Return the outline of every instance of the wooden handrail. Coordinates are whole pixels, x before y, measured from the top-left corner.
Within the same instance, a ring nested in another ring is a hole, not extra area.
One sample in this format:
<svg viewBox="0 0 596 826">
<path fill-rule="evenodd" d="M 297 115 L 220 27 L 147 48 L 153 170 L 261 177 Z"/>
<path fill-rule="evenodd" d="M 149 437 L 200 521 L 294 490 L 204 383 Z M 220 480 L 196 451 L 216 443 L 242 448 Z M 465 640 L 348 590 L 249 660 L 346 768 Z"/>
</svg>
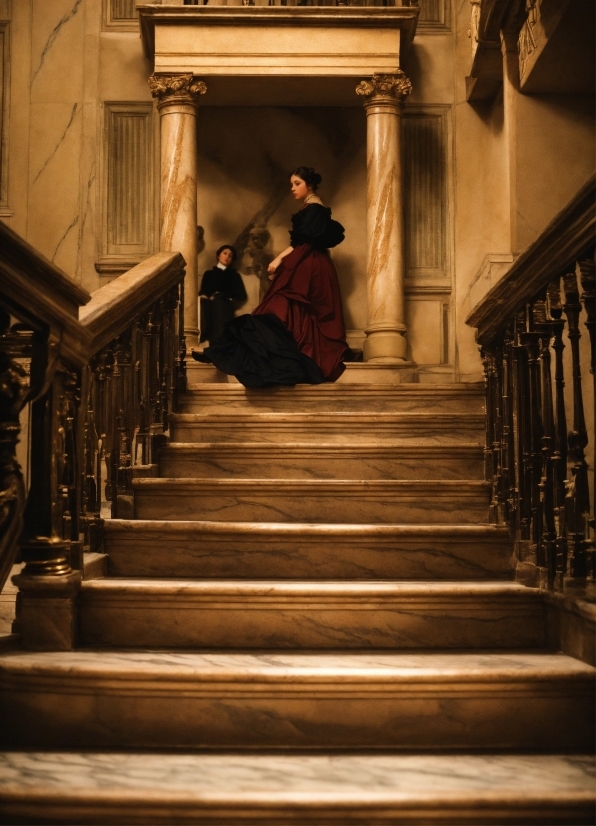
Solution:
<svg viewBox="0 0 596 826">
<path fill-rule="evenodd" d="M 79 319 L 90 335 L 89 356 L 92 356 L 123 332 L 131 324 L 131 317 L 142 314 L 171 288 L 180 282 L 184 273 L 185 262 L 181 253 L 169 253 L 161 252 L 152 256 L 93 293 L 88 304 L 80 309 Z"/>
<path fill-rule="evenodd" d="M 0 220 L 0 293 L 3 305 L 22 322 L 26 322 L 34 330 L 44 327 L 50 331 L 54 340 L 59 340 L 61 354 L 72 363 L 79 366 L 85 363 L 91 339 L 89 332 L 78 321 L 79 308 L 91 301 L 91 295 Z"/>
<path fill-rule="evenodd" d="M 560 276 L 571 261 L 575 260 L 593 244 L 596 226 L 596 176 L 592 175 L 571 200 L 555 217 L 539 237 L 518 257 L 504 277 L 492 288 L 466 319 L 466 324 L 477 329 L 477 341 L 482 345 L 487 345 L 499 335 L 518 307 L 529 301 L 554 278 Z"/>
</svg>

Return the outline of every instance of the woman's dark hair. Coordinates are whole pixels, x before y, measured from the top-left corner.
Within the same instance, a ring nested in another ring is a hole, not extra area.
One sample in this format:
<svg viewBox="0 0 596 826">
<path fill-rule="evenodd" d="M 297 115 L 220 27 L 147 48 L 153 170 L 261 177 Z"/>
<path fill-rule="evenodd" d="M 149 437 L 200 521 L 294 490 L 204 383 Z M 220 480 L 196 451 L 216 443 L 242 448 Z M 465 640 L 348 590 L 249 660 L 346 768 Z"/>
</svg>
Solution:
<svg viewBox="0 0 596 826">
<path fill-rule="evenodd" d="M 216 252 L 216 258 L 218 259 L 220 254 L 225 250 L 228 249 L 232 252 L 233 257 L 233 261 L 235 261 L 237 257 L 237 252 L 235 248 L 231 245 L 227 244 L 223 244 Z"/>
<path fill-rule="evenodd" d="M 315 193 L 322 181 L 322 177 L 313 168 L 309 168 L 304 166 L 300 166 L 291 172 L 289 177 L 295 176 L 301 178 Z"/>
</svg>

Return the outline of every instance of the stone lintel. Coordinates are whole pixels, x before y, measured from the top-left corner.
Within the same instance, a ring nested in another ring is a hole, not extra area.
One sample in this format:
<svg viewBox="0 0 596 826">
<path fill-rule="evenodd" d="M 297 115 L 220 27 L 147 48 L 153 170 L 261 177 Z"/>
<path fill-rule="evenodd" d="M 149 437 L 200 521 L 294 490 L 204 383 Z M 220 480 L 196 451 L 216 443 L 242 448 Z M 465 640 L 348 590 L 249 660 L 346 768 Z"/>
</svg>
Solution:
<svg viewBox="0 0 596 826">
<path fill-rule="evenodd" d="M 141 6 L 139 10 L 144 47 L 148 57 L 154 61 L 154 71 L 167 73 L 190 72 L 201 77 L 218 76 L 268 76 L 274 74 L 288 77 L 329 76 L 366 76 L 375 73 L 393 73 L 399 69 L 399 59 L 413 39 L 419 12 L 418 7 L 341 7 Z M 237 42 L 243 42 L 242 56 L 238 57 Z M 300 36 L 296 38 L 295 27 L 301 27 Z"/>
</svg>

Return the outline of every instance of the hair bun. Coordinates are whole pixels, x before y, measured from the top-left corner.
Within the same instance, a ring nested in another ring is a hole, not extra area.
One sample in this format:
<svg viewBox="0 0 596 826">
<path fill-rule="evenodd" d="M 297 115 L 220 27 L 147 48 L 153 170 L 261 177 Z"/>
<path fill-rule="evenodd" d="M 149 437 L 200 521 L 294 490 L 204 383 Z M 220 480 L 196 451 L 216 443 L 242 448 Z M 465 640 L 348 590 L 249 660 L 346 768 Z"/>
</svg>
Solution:
<svg viewBox="0 0 596 826">
<path fill-rule="evenodd" d="M 322 176 L 316 172 L 313 167 L 300 166 L 291 173 L 289 177 L 296 176 L 300 178 L 315 191 L 322 182 Z"/>
</svg>

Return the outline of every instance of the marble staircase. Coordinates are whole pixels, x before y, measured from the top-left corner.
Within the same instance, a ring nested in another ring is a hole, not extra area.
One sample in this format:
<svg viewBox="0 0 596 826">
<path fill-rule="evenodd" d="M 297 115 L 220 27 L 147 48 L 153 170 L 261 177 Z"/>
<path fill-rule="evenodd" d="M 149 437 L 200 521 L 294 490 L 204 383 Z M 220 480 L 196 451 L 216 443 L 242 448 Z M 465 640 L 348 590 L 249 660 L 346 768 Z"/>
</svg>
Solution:
<svg viewBox="0 0 596 826">
<path fill-rule="evenodd" d="M 106 574 L 83 582 L 79 608 L 79 649 L 62 652 L 7 651 L 0 659 L 0 693 L 4 722 L 0 736 L 0 822 L 122 823 L 315 824 L 576 824 L 593 822 L 594 667 L 549 649 L 542 593 L 511 581 L 507 532 L 488 524 L 488 488 L 482 480 L 483 391 L 475 385 L 337 385 L 253 391 L 222 381 L 190 387 L 171 423 L 171 439 L 152 475 L 135 480 L 135 519 L 106 523 Z"/>
</svg>

